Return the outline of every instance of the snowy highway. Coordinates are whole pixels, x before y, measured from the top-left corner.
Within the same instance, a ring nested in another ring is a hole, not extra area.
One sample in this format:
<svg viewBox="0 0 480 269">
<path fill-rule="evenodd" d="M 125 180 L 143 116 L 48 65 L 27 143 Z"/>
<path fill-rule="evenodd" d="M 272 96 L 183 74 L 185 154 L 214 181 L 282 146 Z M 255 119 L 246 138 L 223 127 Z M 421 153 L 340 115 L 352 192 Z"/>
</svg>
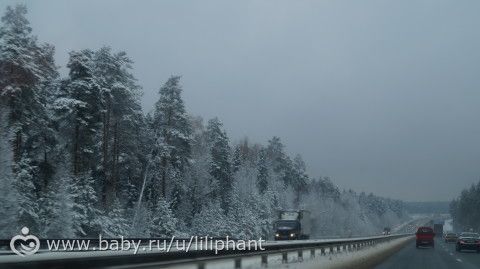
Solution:
<svg viewBox="0 0 480 269">
<path fill-rule="evenodd" d="M 480 267 L 480 254 L 473 252 L 462 252 L 460 253 L 455 251 L 455 244 L 447 244 L 441 240 L 437 239 L 435 248 L 421 248 L 417 249 L 413 241 L 394 255 L 389 258 L 374 269 L 398 269 L 411 268 L 434 269 L 474 269 Z"/>
</svg>

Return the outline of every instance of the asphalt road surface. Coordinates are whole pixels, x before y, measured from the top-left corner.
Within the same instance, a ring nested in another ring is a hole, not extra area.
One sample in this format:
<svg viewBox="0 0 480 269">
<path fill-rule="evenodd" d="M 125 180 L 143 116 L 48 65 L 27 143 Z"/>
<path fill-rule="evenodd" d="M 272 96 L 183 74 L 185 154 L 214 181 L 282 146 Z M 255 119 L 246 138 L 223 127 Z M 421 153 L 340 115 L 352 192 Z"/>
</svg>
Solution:
<svg viewBox="0 0 480 269">
<path fill-rule="evenodd" d="M 378 269 L 426 269 L 480 269 L 480 254 L 475 252 L 465 251 L 460 253 L 455 251 L 455 243 L 446 243 L 442 240 L 436 238 L 435 244 L 435 248 L 421 248 L 417 249 L 415 246 L 415 241 L 409 242 L 408 245 L 392 256 L 375 268 Z"/>
</svg>

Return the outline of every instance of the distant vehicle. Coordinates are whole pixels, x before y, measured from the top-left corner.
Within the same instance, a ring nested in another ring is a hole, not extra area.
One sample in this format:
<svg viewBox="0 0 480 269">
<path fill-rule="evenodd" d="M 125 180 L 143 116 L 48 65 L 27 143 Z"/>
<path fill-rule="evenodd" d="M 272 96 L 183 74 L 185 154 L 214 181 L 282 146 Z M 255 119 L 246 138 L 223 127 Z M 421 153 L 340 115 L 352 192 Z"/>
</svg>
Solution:
<svg viewBox="0 0 480 269">
<path fill-rule="evenodd" d="M 420 227 L 417 229 L 416 236 L 416 245 L 417 249 L 419 246 L 431 246 L 433 249 L 434 245 L 434 238 L 435 234 L 432 228 L 430 227 Z"/>
<path fill-rule="evenodd" d="M 440 237 L 444 234 L 443 233 L 444 221 L 442 220 L 435 220 L 433 223 L 433 230 L 436 235 Z"/>
<path fill-rule="evenodd" d="M 478 252 L 480 252 L 480 236 L 478 233 L 466 232 L 462 232 L 458 237 L 456 245 L 456 251 L 460 252 L 463 250 L 474 250 Z"/>
<path fill-rule="evenodd" d="M 279 220 L 276 221 L 274 226 L 275 234 L 275 240 L 288 240 L 307 239 L 310 237 L 311 227 L 311 223 L 310 212 L 306 210 L 299 210 L 297 211 L 280 211 L 279 216 Z"/>
<path fill-rule="evenodd" d="M 453 233 L 449 232 L 445 234 L 444 239 L 446 243 L 456 243 L 458 238 L 457 234 L 455 233 Z"/>
<path fill-rule="evenodd" d="M 385 227 L 382 233 L 384 235 L 390 235 L 391 231 L 392 230 L 388 227 Z"/>
</svg>

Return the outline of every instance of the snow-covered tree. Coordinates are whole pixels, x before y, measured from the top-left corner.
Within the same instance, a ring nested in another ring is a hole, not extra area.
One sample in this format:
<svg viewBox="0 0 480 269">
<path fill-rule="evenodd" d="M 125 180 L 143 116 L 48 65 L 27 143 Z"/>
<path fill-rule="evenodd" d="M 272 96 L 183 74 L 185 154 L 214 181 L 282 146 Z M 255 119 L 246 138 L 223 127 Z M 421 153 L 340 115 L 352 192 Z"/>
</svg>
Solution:
<svg viewBox="0 0 480 269">
<path fill-rule="evenodd" d="M 223 124 L 216 118 L 215 118 L 208 121 L 207 130 L 207 139 L 210 149 L 211 162 L 209 166 L 209 170 L 213 183 L 212 185 L 218 187 L 212 191 L 211 199 L 215 199 L 219 198 L 223 209 L 228 212 L 228 204 L 230 203 L 233 185 L 233 179 L 231 170 L 230 151 L 229 141 L 226 133 L 223 129 Z"/>
<path fill-rule="evenodd" d="M 52 134 L 46 109 L 46 101 L 49 94 L 46 87 L 50 85 L 57 75 L 56 67 L 53 63 L 53 47 L 46 44 L 38 44 L 37 39 L 31 32 L 32 30 L 26 17 L 27 10 L 24 5 L 18 5 L 14 7 L 7 7 L 5 14 L 1 19 L 2 23 L 0 30 L 0 111 L 8 116 L 6 128 L 0 129 L 0 137 L 9 136 L 10 149 L 13 153 L 13 161 L 18 163 L 26 155 L 32 165 L 37 166 L 35 177 L 40 181 L 47 180 L 49 175 L 46 170 L 51 168 L 48 157 L 51 150 L 51 142 Z M 42 187 L 39 183 L 38 187 Z"/>
<path fill-rule="evenodd" d="M 156 158 L 156 173 L 151 200 L 156 202 L 160 197 L 167 198 L 167 189 L 178 191 L 179 187 L 178 184 L 182 184 L 184 171 L 189 162 L 191 151 L 191 128 L 189 121 L 181 95 L 182 89 L 179 76 L 172 76 L 159 90 L 160 97 L 155 106 L 155 111 L 153 117 L 153 128 L 155 133 L 156 141 L 154 154 Z M 172 183 L 172 187 L 167 185 Z M 179 197 L 173 197 L 178 200 Z M 177 178 L 170 178 L 173 176 Z"/>
<path fill-rule="evenodd" d="M 453 200 L 450 206 L 450 212 L 453 218 L 454 223 L 455 227 L 459 229 L 466 230 L 472 229 L 476 231 L 480 231 L 480 213 L 477 211 L 480 206 L 480 182 L 473 185 L 469 188 L 462 191 L 457 199 Z"/>
<path fill-rule="evenodd" d="M 106 236 L 110 237 L 117 238 L 121 236 L 128 236 L 131 230 L 129 221 L 125 218 L 126 212 L 119 200 L 120 199 L 115 199 L 111 208 L 109 212 L 102 218 L 102 222 L 103 232 Z"/>
<path fill-rule="evenodd" d="M 69 127 L 70 137 L 68 145 L 71 145 L 73 168 L 74 175 L 78 175 L 84 173 L 91 173 L 98 169 L 98 158 L 100 150 L 98 141 L 101 133 L 101 113 L 102 109 L 101 100 L 100 87 L 94 77 L 95 72 L 93 58 L 93 51 L 89 50 L 84 50 L 77 52 L 70 52 L 70 58 L 67 66 L 70 70 L 68 79 L 64 90 L 68 99 L 67 104 L 74 105 L 69 109 L 72 113 L 68 123 Z"/>
<path fill-rule="evenodd" d="M 205 204 L 208 202 L 206 198 L 211 196 L 212 190 L 216 189 L 216 185 L 213 185 L 211 181 L 211 176 L 209 172 L 209 165 L 211 162 L 211 157 L 209 153 L 209 149 L 205 127 L 202 118 L 198 117 L 190 117 L 190 124 L 192 127 L 192 138 L 191 163 L 188 167 L 185 174 L 186 198 L 181 200 L 182 204 L 176 213 L 177 217 L 185 221 L 179 222 L 179 229 L 187 230 L 191 225 L 194 215 L 198 214 Z M 180 227 L 184 225 L 187 227 Z"/>
<path fill-rule="evenodd" d="M 172 211 L 168 202 L 164 198 L 160 198 L 153 213 L 152 221 L 151 236 L 156 237 L 168 237 L 174 235 L 176 231 L 177 220 L 174 215 Z"/>
<path fill-rule="evenodd" d="M 193 220 L 192 227 L 192 231 L 195 235 L 204 236 L 220 237 L 224 237 L 231 234 L 231 232 L 227 218 L 218 200 L 210 200 L 202 209 L 200 213 L 196 214 Z"/>
<path fill-rule="evenodd" d="M 261 216 L 259 212 L 255 211 L 256 207 L 254 203 L 259 202 L 254 199 L 254 194 L 251 194 L 243 198 L 241 194 L 238 190 L 238 182 L 233 188 L 231 192 L 231 201 L 228 207 L 226 218 L 228 223 L 229 231 L 228 235 L 237 238 L 242 238 L 246 239 L 253 238 L 258 238 L 262 233 Z M 255 223 L 255 225 L 251 224 Z"/>
<path fill-rule="evenodd" d="M 2 217 L 0 220 L 0 238 L 9 238 L 18 233 L 17 231 L 19 225 L 17 221 L 18 212 L 19 210 L 17 202 L 18 198 L 18 194 L 14 185 L 13 177 L 8 176 L 0 178 L 0 213 Z"/>
<path fill-rule="evenodd" d="M 269 177 L 269 171 L 267 162 L 266 158 L 267 158 L 265 150 L 261 150 L 258 163 L 258 171 L 256 185 L 257 183 L 258 190 L 260 194 L 264 194 L 268 187 Z"/>
<path fill-rule="evenodd" d="M 271 140 L 268 141 L 268 144 L 266 150 L 268 158 L 270 161 L 269 165 L 270 165 L 274 172 L 284 177 L 285 172 L 286 168 L 286 159 L 287 157 L 284 151 L 285 146 L 284 146 L 279 137 L 274 136 Z"/>
<path fill-rule="evenodd" d="M 47 88 L 57 76 L 56 68 L 53 62 L 53 47 L 46 44 L 38 44 L 36 36 L 32 35 L 32 30 L 26 17 L 27 10 L 24 5 L 18 5 L 14 7 L 7 7 L 0 28 L 0 114 L 1 119 L 0 138 L 1 142 L 0 149 L 0 181 L 6 194 L 1 197 L 7 201 L 2 202 L 1 213 L 7 223 L 4 230 L 8 232 L 11 225 L 31 225 L 30 230 L 38 232 L 39 224 L 37 199 L 44 188 L 53 168 L 50 156 L 52 149 L 53 131 L 50 125 L 46 104 L 49 94 Z M 16 217 L 12 214 L 17 210 Z"/>
<path fill-rule="evenodd" d="M 295 193 L 295 202 L 294 202 L 297 206 L 298 208 L 300 205 L 301 195 L 305 193 L 307 191 L 308 181 L 309 181 L 308 176 L 306 172 L 306 167 L 305 163 L 302 158 L 298 153 L 293 160 L 292 171 L 292 179 L 291 184 L 293 189 Z"/>
<path fill-rule="evenodd" d="M 93 60 L 95 80 L 100 88 L 101 112 L 101 165 L 99 172 L 103 179 L 102 188 L 102 205 L 107 211 L 122 188 L 126 187 L 128 181 L 137 178 L 141 173 L 142 164 L 146 162 L 143 156 L 143 149 L 140 144 L 142 137 L 141 132 L 145 125 L 139 99 L 140 95 L 140 87 L 136 84 L 136 80 L 131 73 L 132 62 L 125 52 L 112 53 L 111 48 L 103 47 L 94 53 Z"/>
<path fill-rule="evenodd" d="M 38 214 L 38 210 L 39 210 L 35 186 L 33 182 L 34 178 L 34 171 L 35 167 L 31 163 L 30 159 L 25 154 L 15 166 L 13 170 L 16 176 L 14 179 L 15 185 L 18 195 L 18 221 L 20 225 L 26 226 L 33 231 L 39 232 L 40 220 Z"/>
<path fill-rule="evenodd" d="M 79 227 L 76 227 L 76 221 L 77 219 L 75 209 L 74 187 L 72 179 L 68 174 L 68 172 L 64 172 L 64 174 L 58 176 L 55 181 L 52 182 L 44 195 L 40 200 L 40 214 L 42 230 L 41 234 L 49 238 L 71 238 L 75 236 Z"/>
<path fill-rule="evenodd" d="M 78 227 L 77 233 L 81 236 L 97 236 L 102 231 L 101 212 L 97 207 L 98 201 L 98 195 L 94 188 L 94 180 L 90 175 L 86 174 L 84 175 L 79 175 L 75 176 L 73 189 L 74 199 L 74 214 L 76 226 Z"/>
</svg>

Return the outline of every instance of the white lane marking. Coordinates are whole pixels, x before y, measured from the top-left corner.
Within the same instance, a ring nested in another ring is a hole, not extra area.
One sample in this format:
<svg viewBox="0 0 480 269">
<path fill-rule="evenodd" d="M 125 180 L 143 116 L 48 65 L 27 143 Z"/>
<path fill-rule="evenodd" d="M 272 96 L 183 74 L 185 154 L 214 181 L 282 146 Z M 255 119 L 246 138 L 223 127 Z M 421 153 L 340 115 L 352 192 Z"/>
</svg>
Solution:
<svg viewBox="0 0 480 269">
<path fill-rule="evenodd" d="M 449 254 L 452 256 L 453 256 L 453 253 L 450 252 Z"/>
<path fill-rule="evenodd" d="M 456 261 L 461 262 L 462 262 L 462 260 L 457 258 Z"/>
</svg>

